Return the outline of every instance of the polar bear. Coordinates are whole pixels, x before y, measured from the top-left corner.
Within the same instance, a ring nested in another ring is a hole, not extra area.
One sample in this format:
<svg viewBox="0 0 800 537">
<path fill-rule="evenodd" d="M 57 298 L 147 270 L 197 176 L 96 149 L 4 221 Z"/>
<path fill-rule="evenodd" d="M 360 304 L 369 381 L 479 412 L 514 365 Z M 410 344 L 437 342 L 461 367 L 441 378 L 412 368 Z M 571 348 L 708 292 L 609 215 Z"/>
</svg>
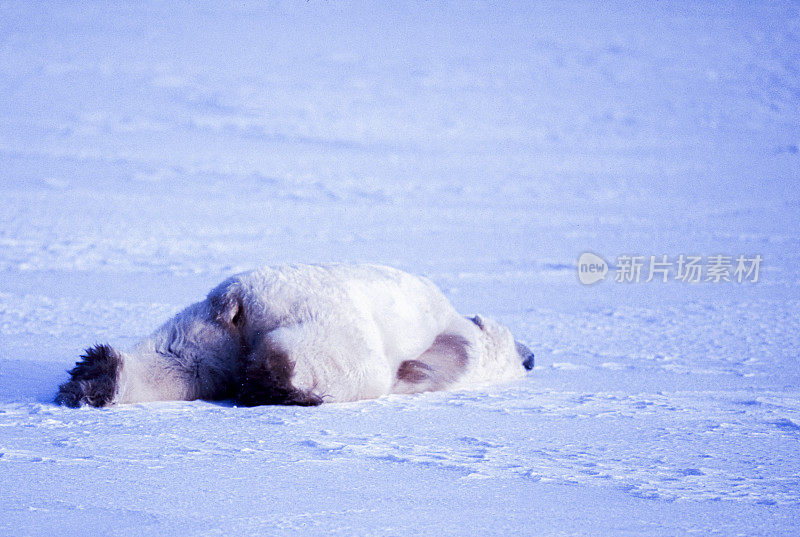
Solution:
<svg viewBox="0 0 800 537">
<path fill-rule="evenodd" d="M 487 318 L 460 316 L 439 289 L 428 279 L 385 266 L 328 264 L 267 267 L 233 276 L 214 288 L 205 299 L 183 310 L 128 352 L 119 352 L 104 344 L 90 348 L 70 372 L 72 378 L 61 386 L 55 402 L 74 408 L 83 404 L 99 407 L 127 403 L 172 400 L 232 400 L 244 406 L 275 404 L 312 406 L 327 402 L 343 402 L 376 398 L 383 395 L 451 389 L 518 378 L 533 367 L 533 355 L 525 345 L 515 341 L 508 329 Z"/>
</svg>

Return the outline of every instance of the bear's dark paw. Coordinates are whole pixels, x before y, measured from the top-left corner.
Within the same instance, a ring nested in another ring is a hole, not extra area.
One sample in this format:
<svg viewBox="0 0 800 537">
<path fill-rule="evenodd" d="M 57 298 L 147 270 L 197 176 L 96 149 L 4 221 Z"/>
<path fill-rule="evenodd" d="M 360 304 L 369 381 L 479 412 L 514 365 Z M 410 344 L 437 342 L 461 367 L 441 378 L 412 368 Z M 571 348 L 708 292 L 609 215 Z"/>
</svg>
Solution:
<svg viewBox="0 0 800 537">
<path fill-rule="evenodd" d="M 55 402 L 60 405 L 75 408 L 85 404 L 97 407 L 105 406 L 113 400 L 116 391 L 120 362 L 119 356 L 109 345 L 97 345 L 86 350 L 82 358 L 70 372 L 71 379 L 60 386 Z"/>
</svg>

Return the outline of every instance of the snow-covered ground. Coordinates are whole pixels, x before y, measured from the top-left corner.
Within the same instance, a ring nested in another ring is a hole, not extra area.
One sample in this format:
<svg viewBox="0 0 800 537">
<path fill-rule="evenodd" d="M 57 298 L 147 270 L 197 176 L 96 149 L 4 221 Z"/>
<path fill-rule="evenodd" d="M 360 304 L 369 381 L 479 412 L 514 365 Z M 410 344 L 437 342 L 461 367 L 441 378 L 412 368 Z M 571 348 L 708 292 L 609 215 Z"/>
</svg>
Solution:
<svg viewBox="0 0 800 537">
<path fill-rule="evenodd" d="M 796 2 L 521 3 L 308 2 L 84 4 L 62 7 L 0 2 L 0 533 L 4 535 L 286 535 L 797 535 L 800 523 L 800 10 Z M 522 382 L 468 392 L 437 393 L 307 409 L 185 402 L 74 410 L 53 406 L 51 398 L 84 347 L 99 342 L 128 346 L 235 271 L 264 264 L 317 261 L 380 262 L 426 275 L 439 284 L 460 311 L 497 317 L 536 352 L 537 368 Z M 613 262 L 622 254 L 763 256 L 758 283 L 617 283 L 579 284 L 575 262 L 587 250 Z"/>
</svg>

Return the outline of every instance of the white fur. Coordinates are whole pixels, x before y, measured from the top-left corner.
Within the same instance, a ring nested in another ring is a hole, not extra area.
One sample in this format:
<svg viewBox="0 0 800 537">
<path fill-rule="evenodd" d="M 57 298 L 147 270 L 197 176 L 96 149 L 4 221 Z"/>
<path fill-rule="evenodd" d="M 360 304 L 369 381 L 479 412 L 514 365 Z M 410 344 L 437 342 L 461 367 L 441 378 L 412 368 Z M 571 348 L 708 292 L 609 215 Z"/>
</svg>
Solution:
<svg viewBox="0 0 800 537">
<path fill-rule="evenodd" d="M 114 403 L 161 400 L 222 399 L 227 386 L 238 383 L 242 361 L 263 359 L 253 349 L 263 347 L 287 357 L 293 365 L 291 384 L 298 390 L 322 396 L 325 402 L 339 402 L 373 398 L 390 393 L 406 393 L 437 389 L 449 389 L 522 377 L 525 371 L 513 337 L 506 328 L 486 318 L 475 322 L 460 315 L 431 281 L 387 267 L 368 265 L 296 265 L 268 267 L 234 276 L 213 289 L 205 300 L 188 307 L 127 353 L 120 353 L 122 364 Z M 410 374 L 397 376 L 399 370 Z"/>
</svg>

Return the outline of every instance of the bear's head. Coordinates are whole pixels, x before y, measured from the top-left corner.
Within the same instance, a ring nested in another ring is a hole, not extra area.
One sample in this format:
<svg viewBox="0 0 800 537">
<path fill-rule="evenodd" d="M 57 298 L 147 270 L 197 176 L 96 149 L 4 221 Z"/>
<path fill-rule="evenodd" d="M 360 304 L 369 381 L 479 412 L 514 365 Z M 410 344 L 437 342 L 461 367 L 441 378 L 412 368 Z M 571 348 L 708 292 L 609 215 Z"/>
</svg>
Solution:
<svg viewBox="0 0 800 537">
<path fill-rule="evenodd" d="M 468 318 L 487 336 L 494 354 L 498 360 L 508 359 L 520 361 L 524 368 L 529 371 L 533 369 L 534 365 L 534 355 L 530 349 L 522 343 L 515 340 L 509 329 L 493 320 L 479 315 Z"/>
</svg>

